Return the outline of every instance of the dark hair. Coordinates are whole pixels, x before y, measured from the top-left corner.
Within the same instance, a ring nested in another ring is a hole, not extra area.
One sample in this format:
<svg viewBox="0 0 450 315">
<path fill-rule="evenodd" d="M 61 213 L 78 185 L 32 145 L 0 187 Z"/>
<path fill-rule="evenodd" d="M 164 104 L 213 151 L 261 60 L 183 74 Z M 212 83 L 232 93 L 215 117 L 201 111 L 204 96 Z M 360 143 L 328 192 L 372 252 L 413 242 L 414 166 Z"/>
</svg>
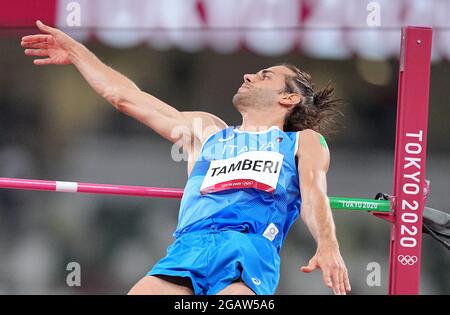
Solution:
<svg viewBox="0 0 450 315">
<path fill-rule="evenodd" d="M 337 109 L 342 103 L 340 99 L 334 98 L 334 87 L 328 84 L 322 89 L 315 91 L 314 86 L 311 80 L 311 76 L 309 73 L 302 71 L 292 64 L 283 63 L 279 66 L 284 66 L 296 74 L 286 76 L 286 86 L 283 92 L 288 93 L 298 93 L 302 96 L 301 101 L 292 108 L 286 115 L 283 129 L 286 131 L 300 131 L 306 129 L 312 129 L 324 135 L 328 135 L 337 131 L 335 119 L 336 115 L 344 115 Z"/>
</svg>

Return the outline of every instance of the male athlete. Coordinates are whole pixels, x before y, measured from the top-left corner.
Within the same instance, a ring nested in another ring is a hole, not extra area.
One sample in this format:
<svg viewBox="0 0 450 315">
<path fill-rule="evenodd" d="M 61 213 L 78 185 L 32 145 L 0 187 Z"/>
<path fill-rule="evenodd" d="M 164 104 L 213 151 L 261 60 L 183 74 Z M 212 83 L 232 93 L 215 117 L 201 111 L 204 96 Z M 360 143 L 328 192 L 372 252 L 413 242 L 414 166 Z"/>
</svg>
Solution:
<svg viewBox="0 0 450 315">
<path fill-rule="evenodd" d="M 308 74 L 291 65 L 278 65 L 244 76 L 242 85 L 233 98 L 233 104 L 243 117 L 240 127 L 230 127 L 217 117 L 205 112 L 181 112 L 158 99 L 140 90 L 132 81 L 103 63 L 85 47 L 61 31 L 37 21 L 37 26 L 44 34 L 24 36 L 21 43 L 27 56 L 47 57 L 34 60 L 35 65 L 58 65 L 73 64 L 95 91 L 120 111 L 142 122 L 170 141 L 179 144 L 188 155 L 188 170 L 189 176 L 181 203 L 174 244 L 170 245 L 165 256 L 130 290 L 130 294 L 275 294 L 279 279 L 280 259 L 279 255 L 282 244 L 291 226 L 300 214 L 317 243 L 317 250 L 307 266 L 301 267 L 301 271 L 308 273 L 320 268 L 326 286 L 332 289 L 335 294 L 346 294 L 350 289 L 348 273 L 340 253 L 333 219 L 327 195 L 326 176 L 330 161 L 327 145 L 321 134 L 332 113 L 336 112 L 331 87 L 315 92 Z M 173 130 L 187 130 L 183 134 Z M 202 128 L 196 128 L 200 119 Z"/>
</svg>

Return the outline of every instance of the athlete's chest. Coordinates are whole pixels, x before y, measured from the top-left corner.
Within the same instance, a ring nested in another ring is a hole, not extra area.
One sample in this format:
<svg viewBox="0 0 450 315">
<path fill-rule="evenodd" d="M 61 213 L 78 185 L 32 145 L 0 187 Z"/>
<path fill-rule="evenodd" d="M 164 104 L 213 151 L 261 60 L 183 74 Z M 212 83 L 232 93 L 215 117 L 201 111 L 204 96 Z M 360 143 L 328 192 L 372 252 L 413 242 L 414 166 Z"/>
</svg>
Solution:
<svg viewBox="0 0 450 315">
<path fill-rule="evenodd" d="M 277 129 L 270 132 L 262 133 L 248 133 L 224 132 L 207 141 L 201 151 L 201 155 L 198 163 L 202 164 L 202 175 L 204 178 L 200 189 L 203 194 L 231 189 L 250 188 L 254 188 L 268 192 L 275 192 L 281 172 L 288 173 L 293 169 L 295 150 L 294 150 L 296 139 L 293 139 L 288 135 Z"/>
<path fill-rule="evenodd" d="M 277 128 L 264 133 L 257 133 L 237 132 L 232 129 L 227 129 L 216 135 L 211 139 L 205 143 L 200 153 L 200 158 L 208 161 L 224 159 L 235 158 L 244 153 L 251 152 L 276 152 L 285 155 L 289 154 L 293 147 L 293 140 L 286 134 Z"/>
</svg>

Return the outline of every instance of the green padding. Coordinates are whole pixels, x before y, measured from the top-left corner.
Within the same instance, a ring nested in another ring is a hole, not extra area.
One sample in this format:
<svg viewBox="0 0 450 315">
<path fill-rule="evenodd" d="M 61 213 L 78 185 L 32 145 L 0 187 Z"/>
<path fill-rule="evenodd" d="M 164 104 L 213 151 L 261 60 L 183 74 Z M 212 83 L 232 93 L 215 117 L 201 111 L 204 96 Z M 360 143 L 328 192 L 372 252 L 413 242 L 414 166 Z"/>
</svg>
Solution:
<svg viewBox="0 0 450 315">
<path fill-rule="evenodd" d="M 359 199 L 355 198 L 335 197 L 329 197 L 330 203 L 330 208 L 337 210 L 350 210 L 365 211 L 386 212 L 390 212 L 390 201 L 386 200 Z"/>
<path fill-rule="evenodd" d="M 321 134 L 320 136 L 320 144 L 324 147 L 328 149 L 328 147 L 327 143 L 325 139 Z"/>
</svg>

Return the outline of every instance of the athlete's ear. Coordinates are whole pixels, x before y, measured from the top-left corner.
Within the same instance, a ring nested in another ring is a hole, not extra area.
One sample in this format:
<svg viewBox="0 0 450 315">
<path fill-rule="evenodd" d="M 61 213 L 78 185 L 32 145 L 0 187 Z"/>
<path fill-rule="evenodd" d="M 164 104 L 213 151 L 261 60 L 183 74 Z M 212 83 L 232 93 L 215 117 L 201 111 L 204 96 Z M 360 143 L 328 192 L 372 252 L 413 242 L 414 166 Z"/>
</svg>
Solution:
<svg viewBox="0 0 450 315">
<path fill-rule="evenodd" d="M 296 93 L 284 93 L 281 95 L 281 99 L 279 101 L 280 104 L 285 106 L 288 107 L 292 107 L 292 106 L 297 104 L 301 101 L 301 97 L 300 94 Z"/>
</svg>

